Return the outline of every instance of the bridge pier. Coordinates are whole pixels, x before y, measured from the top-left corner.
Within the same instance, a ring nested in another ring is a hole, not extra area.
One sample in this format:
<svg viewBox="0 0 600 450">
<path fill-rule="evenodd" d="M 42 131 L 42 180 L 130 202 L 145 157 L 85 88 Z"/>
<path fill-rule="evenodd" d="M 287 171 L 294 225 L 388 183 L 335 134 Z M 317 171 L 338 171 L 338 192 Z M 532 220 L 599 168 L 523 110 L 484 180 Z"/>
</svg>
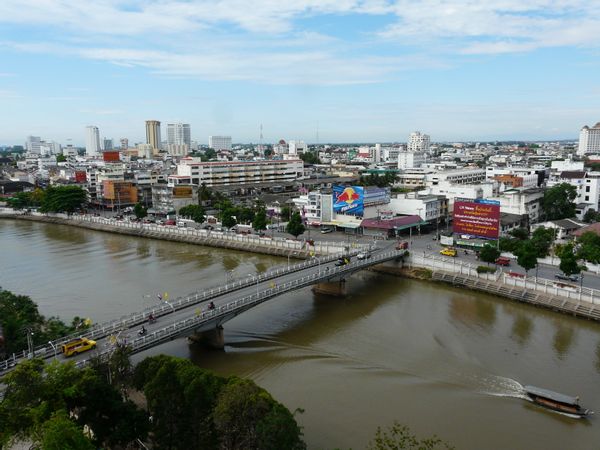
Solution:
<svg viewBox="0 0 600 450">
<path fill-rule="evenodd" d="M 225 345 L 224 340 L 224 336 L 223 327 L 219 325 L 219 326 L 214 329 L 197 333 L 196 333 L 188 338 L 193 342 L 198 343 L 205 346 L 210 348 L 219 350 L 223 350 Z"/>
<path fill-rule="evenodd" d="M 346 296 L 345 280 L 342 279 L 337 281 L 332 281 L 319 283 L 313 286 L 313 292 L 333 296 Z"/>
</svg>

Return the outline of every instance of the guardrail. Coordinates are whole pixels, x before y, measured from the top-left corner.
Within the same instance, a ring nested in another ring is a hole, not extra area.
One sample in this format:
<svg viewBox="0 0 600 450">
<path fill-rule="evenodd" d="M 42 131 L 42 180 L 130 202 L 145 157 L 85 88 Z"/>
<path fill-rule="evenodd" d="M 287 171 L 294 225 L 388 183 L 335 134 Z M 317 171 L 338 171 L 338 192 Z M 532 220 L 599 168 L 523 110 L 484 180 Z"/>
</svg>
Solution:
<svg viewBox="0 0 600 450">
<path fill-rule="evenodd" d="M 476 278 L 500 282 L 513 287 L 520 287 L 573 300 L 589 302 L 595 305 L 600 304 L 600 291 L 582 286 L 574 283 L 553 280 L 549 280 L 544 278 L 528 277 L 524 275 L 507 273 L 496 267 L 496 272 L 492 274 L 477 273 L 476 266 L 461 261 L 430 254 L 411 253 L 409 263 L 413 265 L 454 273 L 471 276 Z"/>
<path fill-rule="evenodd" d="M 134 352 L 138 352 L 186 332 L 191 328 L 195 328 L 207 321 L 213 320 L 228 314 L 236 309 L 242 308 L 246 309 L 286 292 L 304 287 L 315 283 L 321 280 L 329 279 L 404 255 L 404 251 L 393 251 L 379 254 L 367 260 L 356 260 L 347 265 L 331 268 L 327 267 L 313 274 L 305 275 L 298 279 L 283 283 L 218 307 L 214 310 L 197 313 L 193 317 L 176 322 L 142 337 L 135 338 L 130 344 Z M 106 326 L 100 326 L 83 334 L 73 335 L 53 342 L 54 346 L 49 348 L 44 346 L 36 348 L 32 355 L 36 357 L 49 358 L 56 355 L 56 351 L 62 343 L 66 342 L 74 337 L 86 337 L 96 340 L 133 327 L 148 320 L 145 312 L 139 315 L 135 314 L 122 321 L 111 322 Z M 183 309 L 192 305 L 208 300 L 211 293 L 219 295 L 252 285 L 256 283 L 256 277 L 247 281 L 242 280 L 234 283 L 238 288 L 226 292 L 226 287 L 220 287 L 204 293 L 206 297 L 199 301 L 200 294 L 195 294 L 182 299 L 177 303 L 173 303 L 174 310 Z M 314 267 L 324 262 L 330 262 L 339 256 L 324 258 L 317 258 L 297 264 L 284 272 L 278 269 L 259 279 L 266 281 L 277 277 L 269 275 L 280 273 L 277 276 L 296 272 L 309 267 Z M 21 358 L 13 358 L 0 362 L 0 373 L 8 371 L 28 355 L 24 352 Z M 113 350 L 107 350 L 99 354 L 102 358 Z M 190 303 L 181 306 L 191 298 L 196 299 L 195 303 Z M 171 306 L 162 306 L 163 312 L 165 307 L 171 310 Z M 86 364 L 86 359 L 77 364 Z"/>
</svg>

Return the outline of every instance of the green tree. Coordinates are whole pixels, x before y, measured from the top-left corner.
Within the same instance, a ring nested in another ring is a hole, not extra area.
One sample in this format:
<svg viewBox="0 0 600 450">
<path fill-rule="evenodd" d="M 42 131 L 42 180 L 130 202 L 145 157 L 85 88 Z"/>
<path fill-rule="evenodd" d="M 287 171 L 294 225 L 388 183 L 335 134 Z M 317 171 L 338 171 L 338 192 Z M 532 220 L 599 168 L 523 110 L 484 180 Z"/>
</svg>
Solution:
<svg viewBox="0 0 600 450">
<path fill-rule="evenodd" d="M 571 245 L 569 245 L 561 252 L 559 268 L 565 275 L 569 276 L 575 274 L 580 273 L 581 270 L 578 264 L 576 255 L 573 253 L 573 249 Z"/>
<path fill-rule="evenodd" d="M 294 212 L 291 217 L 291 218 L 286 227 L 286 232 L 292 235 L 296 238 L 300 235 L 305 232 L 305 227 L 303 223 L 302 224 L 302 219 L 299 212 Z"/>
<path fill-rule="evenodd" d="M 61 186 L 57 187 L 51 186 L 45 190 L 45 196 L 41 204 L 40 212 L 65 212 L 69 214 L 82 207 L 87 201 L 87 193 L 79 186 Z"/>
<path fill-rule="evenodd" d="M 454 447 L 435 436 L 428 438 L 420 439 L 415 436 L 407 426 L 394 422 L 394 424 L 386 429 L 379 427 L 376 432 L 375 437 L 368 445 L 368 450 L 398 450 L 402 449 L 409 450 L 440 450 L 444 449 L 449 450 L 453 449 Z"/>
<path fill-rule="evenodd" d="M 147 208 L 145 208 L 141 203 L 137 203 L 134 205 L 134 209 L 133 211 L 136 217 L 136 218 L 141 219 L 147 216 Z"/>
<path fill-rule="evenodd" d="M 266 211 L 264 208 L 260 208 L 262 209 L 259 209 L 254 218 L 253 222 L 253 226 L 254 230 L 258 231 L 265 230 L 267 227 L 267 216 Z"/>
<path fill-rule="evenodd" d="M 495 263 L 496 259 L 500 256 L 500 251 L 495 247 L 486 243 L 481 250 L 479 256 L 481 260 L 485 262 L 489 265 L 491 263 Z"/>
<path fill-rule="evenodd" d="M 555 230 L 551 228 L 539 227 L 534 230 L 532 234 L 531 239 L 537 251 L 537 255 L 540 259 L 548 255 L 551 247 L 554 241 L 555 235 Z"/>
<path fill-rule="evenodd" d="M 600 214 L 594 209 L 590 209 L 584 214 L 583 218 L 583 222 L 588 223 L 594 223 L 598 221 L 600 216 Z"/>
<path fill-rule="evenodd" d="M 64 162 L 68 161 L 67 160 L 66 156 L 62 154 L 58 154 L 60 155 L 56 155 L 56 159 L 57 163 Z"/>
<path fill-rule="evenodd" d="M 576 210 L 576 206 L 574 202 L 577 196 L 577 188 L 567 183 L 562 183 L 545 190 L 541 206 L 546 220 L 555 220 L 574 217 Z"/>
<path fill-rule="evenodd" d="M 600 263 L 600 236 L 593 232 L 585 232 L 578 238 L 577 243 L 577 249 L 576 254 L 578 259 L 582 259 L 591 263 L 597 264 Z"/>
<path fill-rule="evenodd" d="M 207 148 L 201 156 L 201 160 L 204 161 L 209 161 L 217 158 L 217 153 L 214 149 L 210 148 Z"/>
<path fill-rule="evenodd" d="M 509 234 L 515 238 L 519 240 L 525 240 L 529 238 L 529 231 L 525 228 L 517 228 L 515 229 L 510 231 Z"/>
<path fill-rule="evenodd" d="M 516 254 L 517 260 L 518 265 L 522 267 L 526 272 L 526 273 L 537 265 L 537 250 L 534 244 L 530 241 L 524 241 L 518 249 Z"/>
<path fill-rule="evenodd" d="M 96 448 L 88 438 L 84 436 L 81 428 L 76 425 L 76 423 L 70 420 L 66 412 L 61 410 L 53 414 L 51 418 L 42 425 L 41 447 L 45 450 L 93 450 Z"/>
<path fill-rule="evenodd" d="M 19 210 L 24 209 L 28 207 L 34 206 L 32 195 L 32 193 L 28 192 L 21 192 L 13 194 L 15 195 L 7 199 L 7 203 L 11 208 Z"/>
<path fill-rule="evenodd" d="M 284 205 L 286 206 L 281 207 L 280 210 L 280 217 L 282 221 L 288 221 L 291 219 L 292 209 L 290 206 Z"/>
<path fill-rule="evenodd" d="M 317 153 L 311 151 L 307 151 L 300 155 L 300 158 L 304 163 L 309 164 L 321 164 L 321 162 L 319 158 Z"/>
<path fill-rule="evenodd" d="M 267 392 L 255 385 L 252 381 L 234 378 L 222 389 L 213 413 L 214 421 L 221 440 L 221 448 L 234 449 L 246 449 L 250 448 L 275 450 L 296 449 L 304 449 L 305 445 L 301 438 L 302 434 L 291 413 L 285 408 L 276 402 Z"/>
<path fill-rule="evenodd" d="M 226 209 L 222 214 L 222 226 L 226 228 L 231 228 L 237 224 L 237 221 L 235 217 L 234 219 L 235 210 L 233 209 Z"/>
<path fill-rule="evenodd" d="M 180 208 L 179 213 L 180 216 L 187 217 L 193 220 L 197 223 L 203 223 L 205 219 L 205 211 L 203 207 L 199 205 L 190 205 Z"/>
</svg>

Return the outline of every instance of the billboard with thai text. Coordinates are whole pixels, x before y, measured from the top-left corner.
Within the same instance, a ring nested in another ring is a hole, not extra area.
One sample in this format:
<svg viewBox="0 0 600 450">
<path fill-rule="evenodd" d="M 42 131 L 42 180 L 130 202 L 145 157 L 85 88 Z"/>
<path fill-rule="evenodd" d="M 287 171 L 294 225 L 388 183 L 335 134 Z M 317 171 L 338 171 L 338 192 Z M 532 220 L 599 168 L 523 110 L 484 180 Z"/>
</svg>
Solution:
<svg viewBox="0 0 600 450">
<path fill-rule="evenodd" d="M 500 223 L 500 205 L 496 202 L 481 201 L 479 202 L 471 202 L 455 201 L 453 213 L 453 232 L 478 237 L 489 239 L 496 239 L 499 237 Z"/>
<path fill-rule="evenodd" d="M 333 209 L 335 213 L 362 216 L 364 212 L 364 188 L 359 186 L 341 186 L 335 185 L 333 188 Z"/>
</svg>

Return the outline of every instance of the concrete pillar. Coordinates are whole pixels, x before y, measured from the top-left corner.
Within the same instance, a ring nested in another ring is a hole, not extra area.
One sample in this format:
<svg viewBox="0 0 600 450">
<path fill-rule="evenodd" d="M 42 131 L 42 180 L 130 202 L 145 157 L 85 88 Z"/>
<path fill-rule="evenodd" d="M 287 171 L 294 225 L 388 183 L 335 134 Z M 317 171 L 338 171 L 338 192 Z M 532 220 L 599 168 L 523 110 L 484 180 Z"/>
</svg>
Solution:
<svg viewBox="0 0 600 450">
<path fill-rule="evenodd" d="M 334 296 L 345 296 L 346 294 L 345 284 L 345 280 L 340 280 L 338 281 L 324 282 L 316 284 L 313 288 L 313 292 L 321 294 L 329 295 Z"/>
<path fill-rule="evenodd" d="M 222 325 L 217 327 L 217 328 L 210 330 L 198 333 L 196 333 L 188 338 L 193 342 L 197 343 L 213 349 L 224 350 L 224 334 Z"/>
</svg>

